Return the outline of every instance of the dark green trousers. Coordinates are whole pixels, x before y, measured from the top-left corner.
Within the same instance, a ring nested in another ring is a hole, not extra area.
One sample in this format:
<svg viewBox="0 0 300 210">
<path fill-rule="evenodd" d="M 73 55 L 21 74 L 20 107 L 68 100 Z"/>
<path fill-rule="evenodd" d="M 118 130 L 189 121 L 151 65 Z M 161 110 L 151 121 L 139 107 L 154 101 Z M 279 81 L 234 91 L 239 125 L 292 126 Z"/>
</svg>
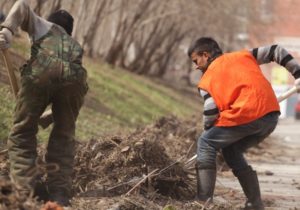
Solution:
<svg viewBox="0 0 300 210">
<path fill-rule="evenodd" d="M 53 173 L 47 174 L 47 181 L 49 192 L 62 191 L 69 195 L 71 190 L 71 177 L 73 169 L 74 149 L 75 123 L 85 95 L 87 91 L 87 86 L 85 80 L 80 81 L 64 82 L 45 85 L 41 86 L 33 83 L 32 79 L 25 77 L 22 80 L 21 88 L 18 94 L 13 126 L 10 133 L 8 141 L 8 145 L 10 165 L 10 175 L 13 181 L 22 186 L 27 187 L 32 187 L 36 177 L 31 172 L 34 167 L 37 156 L 37 142 L 36 135 L 38 131 L 38 120 L 49 104 L 52 104 L 53 119 L 54 121 L 52 130 L 50 134 L 46 155 L 46 163 L 55 163 L 59 165 L 59 170 Z"/>
</svg>

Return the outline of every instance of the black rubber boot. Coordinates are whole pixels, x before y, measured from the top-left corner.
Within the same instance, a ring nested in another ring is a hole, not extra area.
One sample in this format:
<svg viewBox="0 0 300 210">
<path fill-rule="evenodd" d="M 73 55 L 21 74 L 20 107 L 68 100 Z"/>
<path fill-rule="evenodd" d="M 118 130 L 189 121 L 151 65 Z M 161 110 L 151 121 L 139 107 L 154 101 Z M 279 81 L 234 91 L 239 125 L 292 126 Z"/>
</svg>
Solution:
<svg viewBox="0 0 300 210">
<path fill-rule="evenodd" d="M 196 166 L 197 182 L 197 195 L 196 199 L 200 200 L 201 201 L 207 201 L 211 202 L 213 201 L 213 197 L 216 179 L 216 170 L 214 169 L 197 169 L 197 167 Z"/>
<path fill-rule="evenodd" d="M 42 180 L 39 180 L 35 183 L 34 188 L 34 197 L 37 197 L 38 201 L 42 201 L 47 202 L 49 199 L 49 193 L 47 189 L 46 185 Z"/>
<path fill-rule="evenodd" d="M 264 210 L 263 201 L 262 203 L 260 189 L 256 171 L 252 170 L 251 166 L 250 165 L 247 169 L 239 171 L 233 171 L 234 175 L 238 178 L 240 184 L 247 198 L 247 200 L 245 204 L 244 210 Z"/>
</svg>

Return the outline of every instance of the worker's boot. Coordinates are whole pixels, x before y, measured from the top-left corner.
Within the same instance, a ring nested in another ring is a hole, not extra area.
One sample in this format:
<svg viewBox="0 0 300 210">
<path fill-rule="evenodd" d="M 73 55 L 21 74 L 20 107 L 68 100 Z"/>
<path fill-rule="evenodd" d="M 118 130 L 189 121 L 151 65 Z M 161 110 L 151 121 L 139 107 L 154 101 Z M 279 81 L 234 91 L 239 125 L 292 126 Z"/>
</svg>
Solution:
<svg viewBox="0 0 300 210">
<path fill-rule="evenodd" d="M 197 195 L 196 199 L 206 202 L 206 201 L 211 202 L 213 201 L 213 197 L 216 179 L 216 169 L 197 169 L 197 167 L 196 166 L 197 182 Z"/>
<path fill-rule="evenodd" d="M 71 206 L 70 200 L 70 196 L 63 190 L 57 190 L 59 191 L 51 192 L 50 193 L 49 200 L 57 203 L 62 206 L 66 207 Z"/>
<path fill-rule="evenodd" d="M 238 178 L 240 184 L 247 198 L 247 200 L 245 204 L 244 210 L 264 210 L 263 201 L 262 203 L 261 197 L 259 184 L 257 176 L 256 171 L 252 170 L 251 166 L 247 167 L 249 168 L 243 170 L 237 171 L 233 171 L 234 175 Z"/>
<path fill-rule="evenodd" d="M 46 183 L 40 178 L 42 177 L 38 177 L 35 183 L 33 188 L 34 192 L 34 197 L 37 197 L 38 200 L 41 201 L 47 202 L 49 199 L 49 194 L 48 190 L 46 186 Z"/>
</svg>

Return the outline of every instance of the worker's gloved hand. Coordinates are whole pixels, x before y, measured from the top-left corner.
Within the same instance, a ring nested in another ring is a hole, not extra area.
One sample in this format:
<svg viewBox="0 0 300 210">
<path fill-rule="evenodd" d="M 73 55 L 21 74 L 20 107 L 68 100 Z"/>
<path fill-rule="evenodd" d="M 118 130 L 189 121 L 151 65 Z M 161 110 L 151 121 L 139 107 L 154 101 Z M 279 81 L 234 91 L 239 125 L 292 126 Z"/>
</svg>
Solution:
<svg viewBox="0 0 300 210">
<path fill-rule="evenodd" d="M 294 82 L 295 87 L 296 86 L 298 94 L 299 92 L 300 94 L 300 78 L 296 79 Z"/>
<path fill-rule="evenodd" d="M 12 40 L 12 33 L 9 29 L 5 28 L 3 28 L 0 32 L 0 50 L 6 49 L 10 47 L 10 44 Z"/>
</svg>

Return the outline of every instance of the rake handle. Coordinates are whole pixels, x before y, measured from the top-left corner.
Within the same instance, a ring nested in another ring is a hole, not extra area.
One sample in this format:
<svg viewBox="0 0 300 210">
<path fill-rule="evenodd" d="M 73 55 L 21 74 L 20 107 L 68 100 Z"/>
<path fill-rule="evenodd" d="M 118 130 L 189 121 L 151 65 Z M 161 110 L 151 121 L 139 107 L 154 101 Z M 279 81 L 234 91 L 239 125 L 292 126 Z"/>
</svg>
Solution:
<svg viewBox="0 0 300 210">
<path fill-rule="evenodd" d="M 19 89 L 19 88 L 16 76 L 14 72 L 13 66 L 9 55 L 8 49 L 3 49 L 2 52 L 3 59 L 8 73 L 10 84 L 11 87 L 14 95 L 16 99 Z M 47 110 L 49 111 L 44 112 L 42 116 L 41 116 L 39 120 L 39 124 L 45 129 L 46 128 L 51 124 L 53 123 L 53 119 L 51 110 Z"/>
<path fill-rule="evenodd" d="M 295 86 L 293 86 L 293 87 L 277 97 L 277 99 L 278 103 L 279 103 L 286 99 L 292 95 L 296 93 L 300 90 L 300 88 L 298 88 Z M 195 155 L 189 159 L 185 162 L 186 165 L 193 161 L 195 158 L 196 160 L 197 155 Z"/>
<path fill-rule="evenodd" d="M 293 87 L 277 97 L 277 100 L 279 103 L 286 99 L 292 95 L 298 92 L 299 88 L 298 88 L 295 86 L 293 86 Z"/>
<path fill-rule="evenodd" d="M 18 87 L 17 79 L 15 75 L 10 57 L 7 49 L 3 49 L 2 52 L 3 59 L 8 73 L 10 83 L 14 96 L 16 97 L 19 90 L 19 85 Z"/>
</svg>

